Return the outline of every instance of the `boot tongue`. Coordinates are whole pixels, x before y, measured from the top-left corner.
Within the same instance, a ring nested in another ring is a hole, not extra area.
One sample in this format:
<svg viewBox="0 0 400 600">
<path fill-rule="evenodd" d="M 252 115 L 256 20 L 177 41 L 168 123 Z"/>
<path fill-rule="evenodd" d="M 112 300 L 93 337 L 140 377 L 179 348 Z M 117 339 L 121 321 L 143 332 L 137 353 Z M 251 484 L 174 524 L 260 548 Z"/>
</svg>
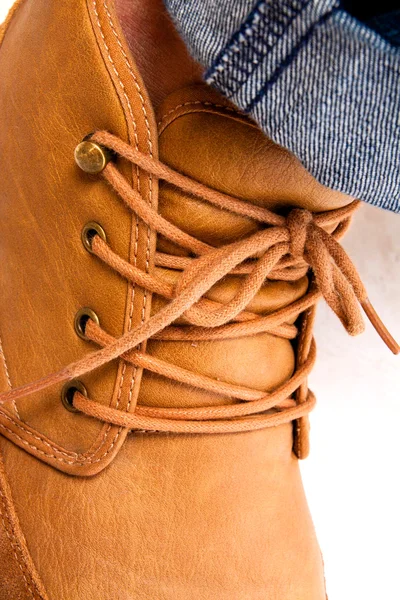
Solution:
<svg viewBox="0 0 400 600">
<path fill-rule="evenodd" d="M 175 169 L 212 188 L 274 211 L 287 212 L 289 207 L 303 208 L 317 212 L 337 208 L 350 202 L 351 198 L 320 185 L 291 153 L 270 141 L 251 120 L 237 112 L 231 104 L 209 87 L 200 85 L 183 90 L 170 96 L 162 106 L 159 122 L 159 137 L 160 159 Z M 162 215 L 185 231 L 201 240 L 216 246 L 235 240 L 255 230 L 257 226 L 254 222 L 219 209 L 192 197 L 164 183 L 161 187 L 159 209 Z M 159 240 L 162 247 L 165 241 Z"/>
<path fill-rule="evenodd" d="M 207 86 L 196 86 L 171 95 L 162 106 L 159 118 L 159 143 L 160 159 L 176 170 L 210 187 L 252 203 L 276 211 L 287 212 L 290 207 L 300 207 L 315 211 L 329 210 L 346 204 L 352 199 L 329 190 L 318 184 L 291 154 L 269 141 L 253 122 L 240 114 L 225 100 Z M 219 380 L 260 390 L 270 391 L 290 377 L 294 368 L 294 352 L 289 340 L 263 333 L 257 335 L 233 339 L 193 343 L 149 340 L 148 348 L 150 353 L 184 368 Z M 168 184 L 160 182 L 159 211 L 166 219 L 193 236 L 213 246 L 220 246 L 248 235 L 260 226 L 253 221 L 217 208 Z M 231 403 L 232 399 L 173 382 L 145 372 L 140 394 L 140 402 L 147 405 L 164 406 L 202 406 Z M 259 314 L 266 314 L 288 305 L 306 293 L 308 285 L 307 276 L 295 282 L 267 281 L 247 308 Z M 207 297 L 224 305 L 233 298 L 242 282 L 240 276 L 229 275 L 210 290 Z M 159 251 L 185 256 L 186 251 L 159 236 L 157 243 Z M 180 276 L 180 272 L 158 268 L 158 275 L 174 283 Z M 151 305 L 156 312 L 165 301 L 155 295 Z"/>
</svg>

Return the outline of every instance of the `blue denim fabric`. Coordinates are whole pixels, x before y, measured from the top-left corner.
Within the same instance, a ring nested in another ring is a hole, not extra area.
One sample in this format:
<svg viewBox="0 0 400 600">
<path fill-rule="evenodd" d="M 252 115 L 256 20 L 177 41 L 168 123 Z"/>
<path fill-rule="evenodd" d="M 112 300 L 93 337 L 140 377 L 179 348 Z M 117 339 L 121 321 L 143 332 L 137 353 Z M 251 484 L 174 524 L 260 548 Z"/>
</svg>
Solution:
<svg viewBox="0 0 400 600">
<path fill-rule="evenodd" d="M 169 10 L 193 54 L 207 69 L 206 79 L 243 110 L 251 115 L 273 140 L 295 153 L 306 167 L 321 183 L 378 206 L 400 212 L 400 48 L 395 44 L 399 31 L 388 28 L 386 19 L 374 20 L 370 28 L 342 10 L 339 0 L 184 0 L 165 0 Z"/>
</svg>

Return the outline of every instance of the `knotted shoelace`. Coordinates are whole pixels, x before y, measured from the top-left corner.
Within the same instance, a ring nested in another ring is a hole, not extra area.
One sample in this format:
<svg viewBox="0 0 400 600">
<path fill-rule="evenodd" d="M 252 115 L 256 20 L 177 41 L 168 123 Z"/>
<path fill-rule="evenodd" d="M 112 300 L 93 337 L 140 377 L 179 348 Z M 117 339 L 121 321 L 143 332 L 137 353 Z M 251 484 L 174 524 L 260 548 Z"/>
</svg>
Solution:
<svg viewBox="0 0 400 600">
<path fill-rule="evenodd" d="M 360 305 L 392 353 L 399 354 L 400 348 L 383 324 L 369 301 L 365 288 L 352 262 L 338 242 L 346 230 L 359 201 L 333 211 L 313 214 L 307 210 L 294 209 L 285 217 L 212 189 L 177 172 L 155 159 L 142 153 L 108 132 L 96 132 L 91 139 L 158 179 L 165 181 L 218 208 L 252 220 L 259 226 L 257 231 L 240 240 L 216 248 L 186 233 L 165 219 L 146 202 L 121 173 L 113 162 L 109 163 L 101 174 L 131 210 L 154 231 L 187 251 L 191 255 L 184 257 L 155 252 L 155 265 L 175 270 L 181 273 L 176 284 L 169 283 L 153 271 L 146 272 L 124 260 L 97 234 L 91 241 L 93 254 L 131 283 L 163 298 L 167 303 L 145 322 L 116 340 L 91 319 L 86 322 L 85 336 L 101 348 L 58 372 L 0 395 L 0 403 L 19 399 L 61 383 L 78 378 L 118 358 L 171 380 L 231 398 L 234 403 L 228 405 L 194 408 L 160 408 L 137 405 L 132 413 L 105 406 L 75 391 L 73 406 L 81 412 L 105 422 L 135 430 L 158 431 L 182 433 L 212 433 L 254 430 L 285 423 L 309 414 L 316 400 L 308 387 L 301 403 L 294 394 L 305 385 L 316 356 L 315 341 L 311 340 L 305 360 L 298 364 L 292 377 L 273 391 L 267 392 L 225 382 L 182 368 L 141 351 L 141 344 L 149 339 L 186 341 L 223 340 L 265 333 L 291 340 L 297 338 L 298 330 L 293 323 L 298 316 L 314 306 L 322 295 L 338 317 L 350 335 L 358 335 L 364 328 Z M 298 281 L 311 270 L 314 275 L 307 294 L 287 306 L 266 315 L 256 314 L 247 308 L 267 281 Z M 233 298 L 224 304 L 206 297 L 208 292 L 228 275 L 240 275 L 240 284 Z"/>
</svg>

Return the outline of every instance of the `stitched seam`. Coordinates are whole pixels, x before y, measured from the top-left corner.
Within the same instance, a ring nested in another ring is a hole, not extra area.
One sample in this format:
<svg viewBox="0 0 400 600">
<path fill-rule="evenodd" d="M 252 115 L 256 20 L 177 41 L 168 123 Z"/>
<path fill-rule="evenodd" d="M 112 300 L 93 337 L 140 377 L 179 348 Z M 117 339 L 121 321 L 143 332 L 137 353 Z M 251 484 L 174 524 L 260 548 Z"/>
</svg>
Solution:
<svg viewBox="0 0 400 600">
<path fill-rule="evenodd" d="M 55 455 L 40 449 L 23 438 L 1 423 L 0 428 L 7 432 L 13 437 L 17 438 L 25 445 L 34 450 L 38 453 L 63 463 L 81 465 L 94 464 L 102 461 L 113 449 L 124 428 L 119 428 L 109 448 L 99 457 L 95 460 L 91 457 L 105 444 L 110 431 L 112 427 L 111 425 L 107 428 L 97 448 L 83 461 L 77 460 L 67 460 Z M 93 5 L 97 23 L 106 51 L 108 58 L 117 77 L 128 105 L 135 131 L 134 135 L 137 148 L 138 146 L 138 140 L 135 121 L 131 104 L 123 83 L 113 61 L 103 32 L 97 7 L 97 0 L 93 0 Z M 104 0 L 104 6 L 109 18 L 110 25 L 120 47 L 129 70 L 134 80 L 142 102 L 142 108 L 144 115 L 147 128 L 150 155 L 153 156 L 153 151 L 150 133 L 150 127 L 142 93 L 136 77 L 133 72 L 126 54 L 115 30 L 106 2 Z M 59 450 L 52 444 L 46 441 L 40 436 L 35 435 L 30 432 L 24 427 L 16 423 L 15 420 L 2 413 L 5 418 L 11 422 L 27 436 L 38 440 L 53 451 L 66 456 L 80 456 L 75 453 L 68 454 Z M 146 257 L 146 268 L 149 269 L 150 243 L 150 228 L 148 228 L 147 250 Z M 142 314 L 142 323 L 144 319 L 146 304 L 146 293 L 144 295 Z M 149 190 L 150 200 L 152 203 L 152 179 L 150 176 L 149 181 Z M 129 399 L 131 399 L 133 389 L 135 373 L 134 373 L 131 384 Z M 122 389 L 123 378 L 120 385 L 120 389 Z M 138 222 L 135 229 L 138 233 Z M 136 252 L 138 247 L 136 239 Z M 138 185 L 140 185 L 139 180 L 138 176 Z"/>
<path fill-rule="evenodd" d="M 131 103 L 127 94 L 123 83 L 113 60 L 102 29 L 97 8 L 97 1 L 95 0 L 93 3 L 98 25 L 108 58 L 121 87 L 128 107 L 134 129 L 134 136 L 136 147 L 137 148 L 139 144 L 136 124 Z M 134 78 L 136 86 L 142 101 L 142 105 L 148 130 L 150 149 L 151 147 L 150 133 L 148 120 L 144 105 L 144 100 L 140 88 L 129 64 L 128 58 L 123 48 L 116 31 L 106 1 L 104 1 L 103 5 L 107 15 L 111 29 L 116 39 L 124 58 L 130 72 Z M 110 453 L 124 428 L 120 428 L 106 453 L 96 460 L 92 460 L 88 458 L 87 462 L 90 463 L 98 462 Z M 134 309 L 134 286 L 132 286 L 128 331 L 131 331 Z M 133 373 L 129 392 L 127 410 L 128 411 L 130 407 L 134 384 L 136 379 L 137 368 L 135 367 Z M 118 408 L 120 401 L 124 379 L 126 372 L 126 364 L 125 362 L 121 377 L 116 407 Z M 137 257 L 139 228 L 138 219 L 136 219 L 135 238 L 134 260 L 136 263 Z M 104 444 L 111 429 L 111 424 L 105 431 L 102 441 L 98 447 L 98 449 Z M 136 168 L 138 190 L 140 193 L 140 177 L 139 168 Z M 150 242 L 150 233 L 148 233 L 148 247 Z M 143 302 L 145 307 L 145 293 Z M 143 321 L 143 309 L 142 311 L 142 323 Z"/>
<path fill-rule="evenodd" d="M 110 26 L 124 59 L 127 68 L 133 79 L 141 101 L 142 109 L 146 126 L 150 156 L 153 156 L 153 150 L 150 131 L 150 125 L 141 88 L 137 78 L 133 71 L 128 57 L 124 49 L 118 34 L 114 26 L 112 19 L 106 0 L 104 0 L 103 4 L 108 17 Z M 129 412 L 131 405 L 134 385 L 136 380 L 137 371 L 137 367 L 134 367 L 128 398 L 127 412 Z M 146 272 L 149 272 L 150 256 L 150 229 L 148 226 L 147 231 L 146 260 Z M 147 289 L 143 294 L 143 302 L 141 314 L 141 324 L 144 324 L 147 301 Z M 139 222 L 136 218 L 136 237 L 134 259 L 136 264 L 138 249 L 138 232 Z M 153 192 L 152 175 L 149 178 L 149 196 L 150 204 L 152 207 L 153 201 L 152 196 Z M 131 310 L 129 324 L 129 332 L 132 326 L 134 304 L 133 306 L 134 296 L 134 291 L 132 297 Z M 131 111 L 131 114 L 135 129 L 135 135 L 136 149 L 139 145 L 136 130 L 136 123 Z M 140 193 L 140 185 L 139 168 L 137 168 L 137 176 L 138 190 Z M 131 289 L 134 290 L 134 285 Z"/>
<path fill-rule="evenodd" d="M 56 452 L 65 456 L 74 457 L 72 456 L 78 457 L 79 455 L 74 452 L 64 452 L 57 449 L 55 445 L 53 445 L 45 440 L 42 436 L 34 434 L 28 430 L 22 425 L 18 424 L 12 417 L 8 415 L 4 412 L 0 410 L 1 416 L 12 423 L 16 428 L 21 430 L 26 433 L 31 437 L 42 443 L 50 448 Z M 5 427 L 1 423 L 0 426 Z M 13 434 L 12 430 L 8 430 Z"/>
<path fill-rule="evenodd" d="M 115 67 L 113 61 L 112 61 L 116 75 L 124 91 L 124 95 L 128 103 L 129 111 L 134 130 L 135 147 L 138 148 L 138 143 L 137 126 L 132 107 L 125 91 L 125 87 L 116 68 Z M 134 311 L 134 303 L 136 286 L 133 283 L 130 287 L 130 303 L 128 327 L 128 331 L 131 331 Z M 119 42 L 118 36 L 115 30 L 111 15 L 108 8 L 106 1 L 104 0 L 103 5 L 106 12 L 111 30 L 116 38 L 123 55 L 125 56 L 122 46 Z M 134 255 L 134 265 L 137 261 L 139 230 L 139 223 L 136 216 Z M 125 362 L 120 382 L 120 387 L 116 405 L 117 410 L 119 408 L 123 384 L 127 368 L 126 363 Z M 131 397 L 137 371 L 137 367 L 134 367 L 130 385 L 129 398 Z M 140 172 L 138 166 L 136 166 L 137 188 L 140 194 Z M 130 405 L 129 402 L 126 411 Z"/>
<path fill-rule="evenodd" d="M 299 41 L 282 63 L 277 68 L 271 77 L 259 91 L 250 103 L 244 108 L 245 112 L 251 112 L 254 108 L 266 95 L 268 91 L 277 81 L 297 57 L 304 46 L 306 46 L 314 32 L 317 28 L 323 24 L 336 13 L 339 9 L 336 7 L 321 16 L 321 18 L 311 26 L 305 34 L 301 37 Z"/>
<path fill-rule="evenodd" d="M 134 81 L 141 100 L 142 106 L 142 110 L 147 128 L 148 140 L 150 155 L 153 156 L 153 148 L 151 140 L 150 129 L 150 125 L 143 95 L 137 78 L 133 71 L 127 55 L 123 47 L 117 32 L 112 21 L 112 18 L 110 13 L 108 7 L 106 0 L 104 0 L 104 6 L 109 19 L 110 26 L 113 32 L 125 61 L 126 66 Z M 98 0 L 94 0 L 96 4 L 97 1 Z"/>
<path fill-rule="evenodd" d="M 16 438 L 24 445 L 30 448 L 39 454 L 46 457 L 51 458 L 59 462 L 72 465 L 86 466 L 88 464 L 95 464 L 99 462 L 111 452 L 117 440 L 118 436 L 117 435 L 108 449 L 108 450 L 97 459 L 92 461 L 89 457 L 84 459 L 80 458 L 85 455 L 79 455 L 73 452 L 69 453 L 60 450 L 40 436 L 36 435 L 29 431 L 23 426 L 19 424 L 11 417 L 2 411 L 0 411 L 1 416 L 23 432 L 27 436 L 36 440 L 46 446 L 55 453 L 61 454 L 66 457 L 69 457 L 73 460 L 69 460 L 62 458 L 56 454 L 52 454 L 41 449 L 24 438 L 2 423 L 0 423 L 0 429 L 9 433 L 12 438 Z"/>
<path fill-rule="evenodd" d="M 269 25 L 267 31 L 260 30 L 260 23 L 269 21 L 268 14 L 270 7 L 268 2 L 261 0 L 255 6 L 248 16 L 246 20 L 234 34 L 206 72 L 205 79 L 209 84 L 214 81 L 225 71 L 228 64 L 242 52 L 243 47 L 253 44 L 252 49 L 254 55 L 252 60 L 247 61 L 246 66 L 241 68 L 236 63 L 236 68 L 240 70 L 240 74 L 248 79 L 253 73 L 259 63 L 277 44 L 293 21 L 307 8 L 311 0 L 300 0 L 300 6 L 294 6 L 293 1 L 283 3 L 280 17 L 275 24 L 273 18 Z M 243 86 L 243 81 L 235 80 L 228 91 L 232 95 Z M 265 38 L 264 44 L 258 50 L 256 43 L 251 40 L 255 36 Z M 266 38 L 272 36 L 272 40 L 268 42 Z"/>
<path fill-rule="evenodd" d="M 254 35 L 254 30 L 251 26 L 255 18 L 259 17 L 261 13 L 261 7 L 266 4 L 265 0 L 259 0 L 248 15 L 246 19 L 242 24 L 238 30 L 234 32 L 230 39 L 214 60 L 212 65 L 205 75 L 206 80 L 211 74 L 213 70 L 218 69 L 219 65 L 227 59 L 232 52 L 232 48 L 236 43 L 239 50 L 249 38 Z"/>
<path fill-rule="evenodd" d="M 6 380 L 9 388 L 10 390 L 12 389 L 12 385 L 8 367 L 6 359 L 2 342 L 1 335 L 0 338 L 0 357 L 2 360 L 4 367 L 4 371 L 6 376 Z M 17 416 L 20 420 L 20 417 L 18 409 L 16 402 L 16 400 L 13 400 L 12 403 L 13 406 Z"/>
<path fill-rule="evenodd" d="M 0 356 L 2 359 L 7 382 L 9 389 L 12 389 L 12 386 L 8 368 L 4 352 L 3 347 L 1 336 L 0 337 Z"/>
<path fill-rule="evenodd" d="M 30 574 L 24 558 L 23 552 L 17 538 L 16 540 L 14 529 L 8 513 L 6 499 L 0 487 L 0 499 L 2 500 L 3 510 L 0 508 L 0 514 L 5 532 L 10 542 L 14 556 L 21 571 L 25 584 L 26 588 L 29 592 L 32 598 L 36 598 L 38 593 L 40 598 L 42 598 Z M 35 594 L 28 580 L 27 575 L 37 590 Z M 14 536 L 13 538 L 9 532 L 8 527 L 13 532 Z"/>
<path fill-rule="evenodd" d="M 26 435 L 31 438 L 35 439 L 51 449 L 54 452 L 65 456 L 76 457 L 72 460 L 67 460 L 49 452 L 40 449 L 35 445 L 31 443 L 1 423 L 0 424 L 0 428 L 9 433 L 13 437 L 21 441 L 26 446 L 34 450 L 38 453 L 66 464 L 75 464 L 83 466 L 90 464 L 94 464 L 100 461 L 111 452 L 117 440 L 118 436 L 117 435 L 108 449 L 108 450 L 97 459 L 95 460 L 90 460 L 94 453 L 93 451 L 87 458 L 78 460 L 85 455 L 79 455 L 73 452 L 69 453 L 60 450 L 54 445 L 45 440 L 44 438 L 34 434 L 29 431 L 23 426 L 19 424 L 12 418 L 2 411 L 0 411 L 2 417 L 11 422 L 14 426 L 22 431 Z M 98 449 L 102 446 L 100 445 Z"/>
<path fill-rule="evenodd" d="M 232 112 L 240 116 L 244 116 L 243 113 L 236 109 L 222 104 L 218 104 L 210 102 L 200 101 L 190 101 L 179 104 L 175 107 L 167 112 L 158 123 L 157 125 L 161 128 L 166 120 L 174 113 L 178 111 L 179 109 L 184 107 L 191 106 L 200 105 L 206 107 L 210 107 L 221 108 L 227 111 Z"/>
<path fill-rule="evenodd" d="M 132 121 L 134 129 L 134 134 L 136 145 L 137 143 L 137 138 L 136 123 L 133 114 L 133 110 L 125 88 L 111 55 L 110 50 L 107 44 L 101 24 L 97 6 L 97 0 L 93 0 L 93 5 L 97 23 L 99 30 L 108 59 L 121 87 L 124 97 L 127 103 L 128 108 Z M 126 371 L 126 363 L 124 366 L 121 376 L 116 406 L 118 409 L 122 392 L 123 384 Z M 105 444 L 112 428 L 110 424 L 106 429 L 102 438 L 97 448 L 93 450 L 92 455 L 103 445 Z M 109 453 L 111 451 L 122 433 L 123 429 L 119 428 L 117 431 L 115 436 L 108 451 Z M 134 300 L 134 293 L 132 287 L 131 298 L 132 304 Z M 92 462 L 91 461 L 88 457 L 88 462 Z M 109 20 L 111 24 L 111 20 L 109 16 Z M 104 7 L 106 6 L 104 1 Z"/>
<path fill-rule="evenodd" d="M 85 466 L 90 461 L 70 460 L 64 459 L 48 452 L 42 450 L 33 444 L 30 443 L 25 439 L 1 423 L 0 424 L 0 429 L 4 430 L 10 434 L 11 438 L 15 438 L 19 440 L 26 446 L 34 450 L 39 454 L 66 464 L 75 465 Z M 62 452 L 51 446 L 50 446 L 54 451 L 66 455 L 64 452 Z M 26 432 L 28 436 L 32 436 L 31 432 Z M 103 457 L 103 456 L 97 461 L 92 462 L 99 462 Z M 50 444 L 42 442 L 49 446 Z"/>
</svg>

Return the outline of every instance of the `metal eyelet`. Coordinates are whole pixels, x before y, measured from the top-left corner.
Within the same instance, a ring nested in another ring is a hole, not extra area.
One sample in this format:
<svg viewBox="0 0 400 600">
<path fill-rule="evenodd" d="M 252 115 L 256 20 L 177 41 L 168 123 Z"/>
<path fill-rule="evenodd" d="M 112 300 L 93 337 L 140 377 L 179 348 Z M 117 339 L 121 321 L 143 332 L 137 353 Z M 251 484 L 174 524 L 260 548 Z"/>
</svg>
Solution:
<svg viewBox="0 0 400 600">
<path fill-rule="evenodd" d="M 83 383 L 78 380 L 72 380 L 74 381 L 67 382 L 62 389 L 61 396 L 62 403 L 65 408 L 70 412 L 76 413 L 79 412 L 73 405 L 73 399 L 75 392 L 80 392 L 83 396 L 87 397 L 88 395 L 87 391 Z"/>
<path fill-rule="evenodd" d="M 74 153 L 75 161 L 78 166 L 83 172 L 94 175 L 101 173 L 112 159 L 113 156 L 111 151 L 105 147 L 91 140 L 89 135 L 81 142 L 76 147 Z"/>
<path fill-rule="evenodd" d="M 102 226 L 98 223 L 93 221 L 94 222 L 89 222 L 83 227 L 81 235 L 81 239 L 84 247 L 89 253 L 93 254 L 92 243 L 93 238 L 97 235 L 104 241 L 107 242 L 107 237 L 105 231 Z"/>
<path fill-rule="evenodd" d="M 93 321 L 98 325 L 100 324 L 99 318 L 95 312 L 91 309 L 87 307 L 83 307 L 75 314 L 74 324 L 75 330 L 78 336 L 82 339 L 86 341 L 90 341 L 88 337 L 85 334 L 86 325 L 89 319 Z"/>
</svg>

